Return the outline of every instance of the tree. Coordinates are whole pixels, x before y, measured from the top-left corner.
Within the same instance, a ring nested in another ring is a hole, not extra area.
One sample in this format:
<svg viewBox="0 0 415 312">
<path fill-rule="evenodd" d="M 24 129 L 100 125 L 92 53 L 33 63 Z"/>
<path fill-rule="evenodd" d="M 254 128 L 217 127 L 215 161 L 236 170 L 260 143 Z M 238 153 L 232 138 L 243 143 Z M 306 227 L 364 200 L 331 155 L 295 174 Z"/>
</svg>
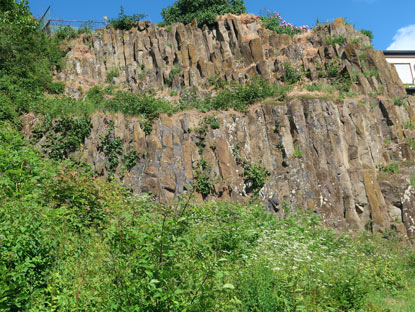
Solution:
<svg viewBox="0 0 415 312">
<path fill-rule="evenodd" d="M 118 18 L 112 19 L 110 19 L 110 24 L 113 28 L 123 30 L 128 30 L 132 28 L 136 23 L 148 15 L 142 14 L 126 15 L 123 6 L 121 6 Z"/>
<path fill-rule="evenodd" d="M 196 18 L 199 26 L 206 24 L 209 25 L 214 24 L 217 16 L 229 13 L 238 14 L 247 13 L 244 3 L 244 0 L 177 0 L 173 5 L 162 10 L 161 14 L 164 19 L 164 21 L 167 25 L 178 22 L 187 24 L 191 22 Z"/>
</svg>

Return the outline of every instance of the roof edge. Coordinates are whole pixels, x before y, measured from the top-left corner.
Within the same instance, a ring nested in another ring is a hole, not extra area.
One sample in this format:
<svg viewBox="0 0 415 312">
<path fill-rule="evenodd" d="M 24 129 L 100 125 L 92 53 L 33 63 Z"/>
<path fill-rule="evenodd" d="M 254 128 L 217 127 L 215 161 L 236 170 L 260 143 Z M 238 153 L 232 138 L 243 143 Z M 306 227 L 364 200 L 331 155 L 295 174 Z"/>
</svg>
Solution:
<svg viewBox="0 0 415 312">
<path fill-rule="evenodd" d="M 384 55 L 414 55 L 415 57 L 415 50 L 385 50 L 383 51 Z"/>
</svg>

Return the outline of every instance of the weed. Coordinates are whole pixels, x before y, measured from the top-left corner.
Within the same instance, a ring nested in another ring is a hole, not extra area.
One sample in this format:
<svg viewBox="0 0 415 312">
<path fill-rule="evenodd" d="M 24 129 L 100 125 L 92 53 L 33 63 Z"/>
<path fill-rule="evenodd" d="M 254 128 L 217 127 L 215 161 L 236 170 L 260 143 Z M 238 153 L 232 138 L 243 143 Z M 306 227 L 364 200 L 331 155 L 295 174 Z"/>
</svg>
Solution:
<svg viewBox="0 0 415 312">
<path fill-rule="evenodd" d="M 283 70 L 284 72 L 283 77 L 283 81 L 289 84 L 294 84 L 302 80 L 303 76 L 303 74 L 302 72 L 298 70 L 293 68 L 289 63 L 283 63 Z"/>
<path fill-rule="evenodd" d="M 108 83 L 112 83 L 114 77 L 115 78 L 119 76 L 119 70 L 115 67 L 111 69 L 107 72 L 106 77 L 106 82 Z"/>
<path fill-rule="evenodd" d="M 281 126 L 280 122 L 278 121 L 276 121 L 275 124 L 273 132 L 279 135 L 280 134 Z"/>
<path fill-rule="evenodd" d="M 213 192 L 214 188 L 213 184 L 210 178 L 210 167 L 206 160 L 202 158 L 201 160 L 197 162 L 196 166 L 194 168 L 194 180 L 195 184 L 194 186 L 197 192 L 198 192 L 205 198 L 210 194 Z"/>
<path fill-rule="evenodd" d="M 396 98 L 393 98 L 394 104 L 398 106 L 400 106 L 404 105 L 404 103 L 402 99 L 398 97 L 394 97 Z"/>
<path fill-rule="evenodd" d="M 379 76 L 378 75 L 378 71 L 375 69 L 371 69 L 369 70 L 364 70 L 363 73 L 366 78 L 375 77 Z"/>
<path fill-rule="evenodd" d="M 132 150 L 122 156 L 122 161 L 129 172 L 138 162 L 143 156 L 143 153 L 136 150 Z"/>
<path fill-rule="evenodd" d="M 326 39 L 326 43 L 330 45 L 334 45 L 336 44 L 343 45 L 345 42 L 345 37 L 343 35 L 339 35 L 337 36 L 327 37 Z"/>
<path fill-rule="evenodd" d="M 398 174 L 399 172 L 399 164 L 395 162 L 388 165 L 382 165 L 382 164 L 378 166 L 380 171 L 391 174 Z"/>
<path fill-rule="evenodd" d="M 409 147 L 412 149 L 410 150 L 415 150 L 415 138 L 406 138 L 407 143 L 408 141 Z"/>
<path fill-rule="evenodd" d="M 267 177 L 270 175 L 269 171 L 260 164 L 256 164 L 248 163 L 246 162 L 244 166 L 244 174 L 243 174 L 245 182 L 245 185 L 247 185 L 247 193 L 252 193 L 257 196 L 259 192 L 265 184 L 266 182 Z"/>
<path fill-rule="evenodd" d="M 147 16 L 146 14 L 142 14 L 126 15 L 123 6 L 122 7 L 121 5 L 119 14 L 117 18 L 114 18 L 110 19 L 109 23 L 113 28 L 123 30 L 129 30 L 134 26 L 142 19 Z"/>
<path fill-rule="evenodd" d="M 371 43 L 374 37 L 373 32 L 369 30 L 363 29 L 360 30 L 360 32 L 364 35 L 366 36 L 370 39 Z"/>
<path fill-rule="evenodd" d="M 177 66 L 173 68 L 172 69 L 167 80 L 166 81 L 167 85 L 170 87 L 172 86 L 174 79 L 176 75 L 180 74 L 181 70 L 181 68 Z"/>
<path fill-rule="evenodd" d="M 415 124 L 409 121 L 404 125 L 404 128 L 410 130 L 414 130 L 415 128 Z"/>
<path fill-rule="evenodd" d="M 98 150 L 102 151 L 107 158 L 107 162 L 106 165 L 107 169 L 110 173 L 114 173 L 118 166 L 120 161 L 119 156 L 121 156 L 123 150 L 122 139 L 118 137 L 114 137 L 113 133 L 114 131 L 114 124 L 111 120 L 107 128 L 106 134 L 101 138 L 101 142 Z"/>
<path fill-rule="evenodd" d="M 303 154 L 303 153 L 299 145 L 300 144 L 295 144 L 294 149 L 294 157 L 297 158 L 302 158 Z"/>
</svg>

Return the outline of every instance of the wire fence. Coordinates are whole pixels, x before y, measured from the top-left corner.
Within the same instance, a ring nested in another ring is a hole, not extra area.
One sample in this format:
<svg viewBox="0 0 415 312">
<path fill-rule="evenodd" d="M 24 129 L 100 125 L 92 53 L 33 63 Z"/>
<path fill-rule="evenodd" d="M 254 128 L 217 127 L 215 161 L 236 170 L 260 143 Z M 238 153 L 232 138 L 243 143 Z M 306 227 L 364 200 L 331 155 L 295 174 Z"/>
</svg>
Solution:
<svg viewBox="0 0 415 312">
<path fill-rule="evenodd" d="M 95 30 L 100 28 L 104 28 L 107 24 L 107 22 L 94 21 L 92 20 L 87 21 L 73 20 L 55 19 L 51 19 L 51 10 L 50 5 L 43 15 L 39 20 L 39 30 L 47 33 L 50 35 L 56 34 L 56 32 L 65 27 L 70 27 L 76 31 L 83 29 Z"/>
</svg>

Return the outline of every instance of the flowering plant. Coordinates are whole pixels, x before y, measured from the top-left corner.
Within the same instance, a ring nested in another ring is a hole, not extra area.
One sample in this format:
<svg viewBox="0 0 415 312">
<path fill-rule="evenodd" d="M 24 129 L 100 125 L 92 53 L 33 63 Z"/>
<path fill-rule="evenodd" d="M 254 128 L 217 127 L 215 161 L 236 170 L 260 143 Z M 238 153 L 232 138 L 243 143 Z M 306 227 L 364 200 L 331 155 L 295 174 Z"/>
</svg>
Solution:
<svg viewBox="0 0 415 312">
<path fill-rule="evenodd" d="M 274 11 L 272 12 L 268 10 L 266 16 L 262 16 L 258 17 L 262 22 L 265 28 L 275 31 L 280 34 L 287 34 L 291 36 L 293 36 L 299 33 L 303 32 L 308 31 L 309 27 L 306 25 L 300 26 L 296 26 L 290 23 L 288 23 L 282 18 L 278 12 Z"/>
</svg>

